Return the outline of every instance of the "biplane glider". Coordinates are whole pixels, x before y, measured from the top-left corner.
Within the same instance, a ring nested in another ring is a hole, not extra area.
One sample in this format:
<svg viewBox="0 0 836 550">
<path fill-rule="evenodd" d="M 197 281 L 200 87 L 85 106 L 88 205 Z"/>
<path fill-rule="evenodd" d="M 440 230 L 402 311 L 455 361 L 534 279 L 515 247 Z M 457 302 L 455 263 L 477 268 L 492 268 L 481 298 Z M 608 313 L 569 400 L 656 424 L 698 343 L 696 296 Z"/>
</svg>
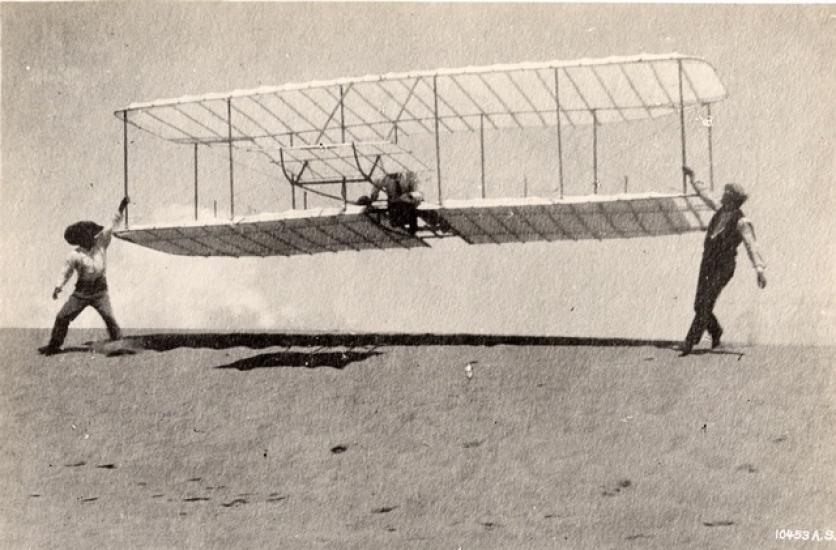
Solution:
<svg viewBox="0 0 836 550">
<path fill-rule="evenodd" d="M 124 124 L 125 190 L 128 194 L 128 128 L 137 128 L 170 142 L 194 148 L 196 164 L 198 146 L 221 148 L 229 166 L 229 219 L 196 219 L 184 223 L 131 226 L 116 232 L 117 238 L 172 254 L 200 256 L 284 256 L 355 250 L 427 247 L 430 239 L 454 237 L 471 244 L 590 239 L 607 239 L 669 235 L 704 229 L 709 213 L 700 199 L 687 193 L 683 176 L 681 193 L 598 194 L 598 126 L 625 124 L 679 115 L 681 158 L 671 158 L 672 166 L 686 165 L 685 108 L 711 110 L 711 105 L 727 95 L 714 67 L 700 58 L 675 54 L 528 63 L 388 74 L 295 84 L 132 104 L 114 113 Z M 557 167 L 554 176 L 554 197 L 485 198 L 484 133 L 532 129 L 547 129 Z M 291 207 L 280 212 L 235 216 L 235 165 L 242 152 L 258 154 L 275 170 L 276 181 L 289 186 Z M 419 229 L 413 234 L 386 223 L 386 207 L 359 203 L 356 197 L 368 192 L 385 173 L 414 171 L 435 195 L 418 206 Z M 441 136 L 465 132 L 481 139 L 482 194 L 479 198 L 445 199 Z M 593 177 L 590 193 L 572 196 L 564 195 L 565 131 L 584 126 L 592 128 Z M 299 192 L 332 199 L 334 207 L 298 208 Z M 434 154 L 416 155 L 408 142 L 422 136 L 434 145 Z M 708 150 L 711 159 L 711 134 L 708 126 Z M 195 164 L 195 202 L 198 184 Z"/>
</svg>

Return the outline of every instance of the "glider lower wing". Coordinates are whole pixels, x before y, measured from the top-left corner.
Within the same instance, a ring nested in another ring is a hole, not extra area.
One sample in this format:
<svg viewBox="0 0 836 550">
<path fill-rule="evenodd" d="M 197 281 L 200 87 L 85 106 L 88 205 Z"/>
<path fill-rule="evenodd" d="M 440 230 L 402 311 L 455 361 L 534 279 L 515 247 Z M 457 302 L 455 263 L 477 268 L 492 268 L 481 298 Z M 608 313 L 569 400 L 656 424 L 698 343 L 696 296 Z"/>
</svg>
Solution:
<svg viewBox="0 0 836 550">
<path fill-rule="evenodd" d="M 273 216 L 265 215 L 226 223 L 159 226 L 133 229 L 116 232 L 117 237 L 136 244 L 171 254 L 191 256 L 289 256 L 349 250 L 411 248 L 428 246 L 421 239 L 390 227 L 380 218 L 365 213 L 363 208 L 350 206 L 346 209 L 298 210 Z"/>
<path fill-rule="evenodd" d="M 470 244 L 597 239 L 614 239 L 671 235 L 706 229 L 711 210 L 696 196 L 647 194 L 645 195 L 579 197 L 558 201 L 539 198 L 449 201 L 443 206 L 425 204 L 420 207 L 421 228 L 415 236 L 392 226 L 381 212 L 350 205 L 343 209 L 299 210 L 272 215 L 265 215 L 217 224 L 181 224 L 166 226 L 141 227 L 115 232 L 118 238 L 143 246 L 171 254 L 193 256 L 288 256 L 329 252 L 428 247 L 429 238 L 458 237 Z"/>
<path fill-rule="evenodd" d="M 597 240 L 661 236 L 704 230 L 711 213 L 710 209 L 696 196 L 646 194 L 648 195 L 575 197 L 560 201 L 534 198 L 472 201 L 446 201 L 439 214 L 451 231 L 471 244 L 593 239 Z"/>
</svg>

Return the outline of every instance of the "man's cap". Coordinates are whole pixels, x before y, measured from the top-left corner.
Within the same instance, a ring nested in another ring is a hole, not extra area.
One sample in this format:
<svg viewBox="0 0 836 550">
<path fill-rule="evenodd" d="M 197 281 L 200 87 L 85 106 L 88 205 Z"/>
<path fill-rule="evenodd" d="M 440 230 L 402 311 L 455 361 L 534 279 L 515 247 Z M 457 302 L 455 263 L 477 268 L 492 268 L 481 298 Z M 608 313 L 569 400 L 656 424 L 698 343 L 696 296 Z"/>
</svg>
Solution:
<svg viewBox="0 0 836 550">
<path fill-rule="evenodd" d="M 738 205 L 742 205 L 747 199 L 748 195 L 745 190 L 740 184 L 733 183 L 726 184 L 724 189 L 725 193 L 729 195 Z"/>
</svg>

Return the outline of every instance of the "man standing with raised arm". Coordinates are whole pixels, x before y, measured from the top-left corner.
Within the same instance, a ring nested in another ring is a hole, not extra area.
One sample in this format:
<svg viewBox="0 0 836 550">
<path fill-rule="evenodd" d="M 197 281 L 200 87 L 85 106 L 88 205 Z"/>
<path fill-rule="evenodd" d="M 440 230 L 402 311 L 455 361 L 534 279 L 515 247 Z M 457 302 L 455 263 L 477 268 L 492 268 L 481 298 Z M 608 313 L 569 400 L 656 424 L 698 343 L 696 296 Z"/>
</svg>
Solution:
<svg viewBox="0 0 836 550">
<path fill-rule="evenodd" d="M 737 248 L 742 241 L 757 274 L 757 282 L 760 288 L 766 287 L 765 265 L 758 251 L 753 226 L 740 209 L 748 197 L 740 185 L 732 183 L 726 185 L 722 197 L 719 202 L 708 195 L 702 183 L 694 180 L 694 173 L 689 167 L 683 167 L 684 174 L 700 198 L 715 212 L 707 228 L 694 306 L 695 316 L 681 349 L 683 355 L 690 354 L 694 346 L 698 344 L 706 330 L 711 334 L 713 348 L 720 346 L 723 330 L 713 312 L 715 304 L 722 290 L 731 279 L 735 271 Z"/>
<path fill-rule="evenodd" d="M 115 341 L 121 338 L 121 331 L 115 319 L 109 299 L 106 275 L 106 252 L 111 240 L 113 231 L 121 222 L 130 199 L 126 196 L 121 202 L 110 226 L 105 228 L 91 221 L 81 221 L 67 227 L 64 236 L 68 243 L 75 246 L 66 259 L 59 283 L 54 289 L 52 296 L 55 300 L 74 273 L 78 273 L 75 289 L 56 317 L 50 340 L 46 346 L 39 348 L 40 352 L 47 355 L 58 353 L 65 338 L 70 324 L 87 306 L 91 306 L 98 312 L 105 322 L 110 338 Z"/>
</svg>

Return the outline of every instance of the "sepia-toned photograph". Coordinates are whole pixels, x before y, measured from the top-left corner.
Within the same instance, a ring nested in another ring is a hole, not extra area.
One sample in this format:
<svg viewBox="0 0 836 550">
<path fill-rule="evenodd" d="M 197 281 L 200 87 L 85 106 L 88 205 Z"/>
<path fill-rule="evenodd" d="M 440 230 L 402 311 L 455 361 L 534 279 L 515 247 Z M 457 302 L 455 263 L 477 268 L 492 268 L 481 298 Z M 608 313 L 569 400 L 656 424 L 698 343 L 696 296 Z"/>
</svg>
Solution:
<svg viewBox="0 0 836 550">
<path fill-rule="evenodd" d="M 0 3 L 0 549 L 763 549 L 836 548 L 836 114 L 836 9 L 832 5 L 324 2 L 13 2 Z"/>
</svg>

